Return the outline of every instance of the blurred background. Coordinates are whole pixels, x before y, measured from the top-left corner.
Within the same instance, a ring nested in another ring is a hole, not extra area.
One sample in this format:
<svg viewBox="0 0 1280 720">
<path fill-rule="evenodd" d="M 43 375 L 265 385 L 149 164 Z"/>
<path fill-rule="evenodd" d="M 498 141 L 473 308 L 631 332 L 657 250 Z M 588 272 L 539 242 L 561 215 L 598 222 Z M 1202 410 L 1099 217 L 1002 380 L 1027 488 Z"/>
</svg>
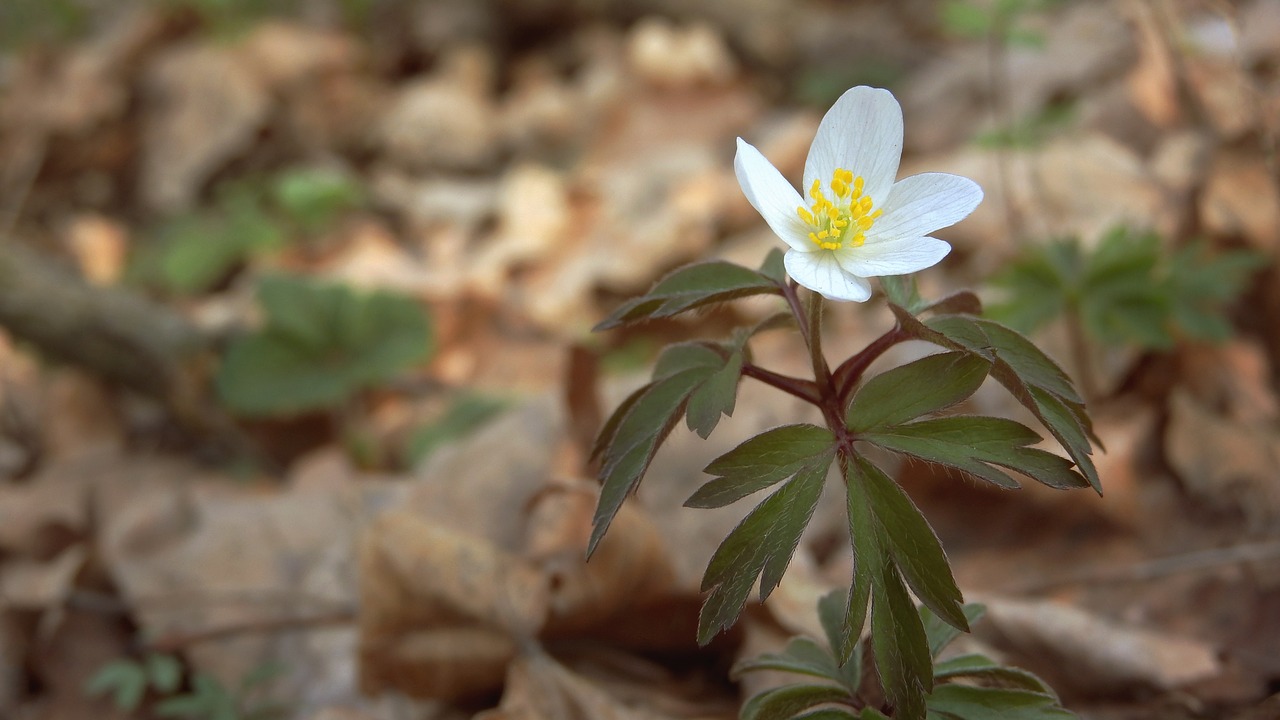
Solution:
<svg viewBox="0 0 1280 720">
<path fill-rule="evenodd" d="M 679 264 L 717 256 L 755 267 L 779 243 L 744 199 L 731 170 L 736 136 L 752 142 L 795 183 L 822 112 L 857 83 L 891 88 L 905 109 L 903 175 L 949 171 L 977 179 L 987 199 L 967 221 L 939 233 L 955 250 L 918 279 L 926 298 L 974 287 L 993 316 L 1028 332 L 1078 380 L 1107 451 L 1097 459 L 1106 494 L 990 490 L 919 464 L 896 473 L 940 534 L 966 596 L 991 608 L 969 644 L 1043 674 L 1083 718 L 1280 718 L 1280 292 L 1275 261 L 1280 232 L 1280 4 L 1272 0 L 703 0 L 5 0 L 0 6 L 0 717 L 29 719 L 165 717 L 342 719 L 734 718 L 742 699 L 778 678 L 729 678 L 732 663 L 816 630 L 815 599 L 847 581 L 850 565 L 839 494 L 821 506 L 782 587 L 707 649 L 693 643 L 702 568 L 749 504 L 712 511 L 681 508 L 706 463 L 756 431 L 815 417 L 800 402 L 745 380 L 735 414 L 705 443 L 678 427 L 591 564 L 581 562 L 597 489 L 588 449 L 603 419 L 638 383 L 665 342 L 722 336 L 777 309 L 761 299 L 622 331 L 590 332 L 612 309 Z M 838 362 L 890 327 L 880 298 L 829 311 L 827 353 Z M 757 364 L 803 377 L 808 365 L 796 335 L 777 331 L 755 342 Z M 1001 390 L 984 387 L 965 409 L 1034 422 Z M 907 344 L 881 362 L 902 362 L 929 350 Z"/>
</svg>

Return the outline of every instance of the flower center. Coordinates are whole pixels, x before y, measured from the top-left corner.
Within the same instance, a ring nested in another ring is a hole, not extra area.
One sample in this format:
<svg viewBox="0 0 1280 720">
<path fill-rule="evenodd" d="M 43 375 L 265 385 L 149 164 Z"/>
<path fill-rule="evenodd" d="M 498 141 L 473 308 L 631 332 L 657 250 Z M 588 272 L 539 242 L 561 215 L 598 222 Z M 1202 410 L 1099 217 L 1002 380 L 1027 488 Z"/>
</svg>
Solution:
<svg viewBox="0 0 1280 720">
<path fill-rule="evenodd" d="M 813 228 L 808 237 L 823 250 L 836 250 L 845 247 L 858 247 L 864 244 L 866 232 L 883 211 L 879 209 L 872 211 L 873 203 L 870 197 L 863 195 L 864 178 L 842 168 L 836 168 L 829 184 L 830 189 L 835 197 L 834 202 L 824 193 L 819 179 L 815 179 L 808 193 L 814 202 L 810 208 L 798 207 L 797 211 L 801 219 Z"/>
</svg>

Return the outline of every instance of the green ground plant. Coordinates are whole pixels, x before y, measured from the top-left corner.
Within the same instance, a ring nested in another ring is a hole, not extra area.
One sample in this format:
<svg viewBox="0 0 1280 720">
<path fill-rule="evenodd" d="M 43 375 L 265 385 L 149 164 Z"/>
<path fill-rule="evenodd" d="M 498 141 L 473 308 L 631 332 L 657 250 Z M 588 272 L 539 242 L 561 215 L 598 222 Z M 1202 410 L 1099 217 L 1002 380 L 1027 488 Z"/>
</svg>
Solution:
<svg viewBox="0 0 1280 720">
<path fill-rule="evenodd" d="M 1020 333 L 982 316 L 977 297 L 967 291 L 933 302 L 922 300 L 909 277 L 882 277 L 895 327 L 830 371 L 821 350 L 822 297 L 802 291 L 783 274 L 781 253 L 774 252 L 759 271 L 720 261 L 689 265 L 663 278 L 646 294 L 624 304 L 597 327 L 603 330 L 688 312 L 711 304 L 759 294 L 783 297 L 790 313 L 738 331 L 729 340 L 685 342 L 669 346 L 658 359 L 651 381 L 627 397 L 604 425 L 595 448 L 603 486 L 588 551 L 594 551 L 625 498 L 635 490 L 659 447 L 680 419 L 701 436 L 708 437 L 723 416 L 734 413 L 740 378 L 753 378 L 816 405 L 826 423 L 786 425 L 757 435 L 706 466 L 712 478 L 685 502 L 689 507 L 720 507 L 778 485 L 729 535 L 713 554 L 702 582 L 707 595 L 699 619 L 698 640 L 704 644 L 736 621 L 757 582 L 761 602 L 777 587 L 809 521 L 832 467 L 845 489 L 849 532 L 856 562 L 838 613 L 826 606 L 834 667 L 852 663 L 866 620 L 870 619 L 870 647 L 887 706 L 861 709 L 862 717 L 925 718 L 929 702 L 971 690 L 944 690 L 936 697 L 929 636 L 909 592 L 913 592 L 934 617 L 957 631 L 968 631 L 970 621 L 938 538 L 908 496 L 866 453 L 869 447 L 951 468 L 965 476 L 1009 489 L 1020 485 L 1009 469 L 1054 488 L 1101 488 L 1091 456 L 1094 439 L 1081 397 L 1059 367 Z M 970 396 L 990 376 L 1031 411 L 1062 446 L 1070 459 L 1031 446 L 1042 440 L 1034 430 L 1010 419 L 967 415 L 935 416 Z M 758 332 L 785 326 L 798 327 L 813 360 L 815 380 L 779 375 L 753 363 L 748 341 Z M 925 340 L 944 351 L 867 378 L 864 371 L 889 348 L 906 340 Z M 982 697 L 1007 717 L 1062 717 L 1055 700 L 1044 692 L 1035 702 L 1060 714 L 1009 715 L 1030 697 L 992 693 Z M 796 716 L 803 708 L 776 699 L 749 702 L 743 717 L 780 718 Z M 860 717 L 835 708 L 802 717 Z M 835 703 L 837 691 L 824 691 Z"/>
</svg>

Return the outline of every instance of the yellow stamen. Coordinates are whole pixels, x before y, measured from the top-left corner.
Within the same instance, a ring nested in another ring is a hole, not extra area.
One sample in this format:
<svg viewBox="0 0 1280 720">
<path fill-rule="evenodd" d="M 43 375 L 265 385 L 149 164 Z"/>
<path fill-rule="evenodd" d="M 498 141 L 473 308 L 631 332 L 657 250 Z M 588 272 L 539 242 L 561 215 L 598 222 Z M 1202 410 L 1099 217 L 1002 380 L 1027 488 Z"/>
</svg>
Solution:
<svg viewBox="0 0 1280 720">
<path fill-rule="evenodd" d="M 865 243 L 866 233 L 883 213 L 882 209 L 873 209 L 873 199 L 864 195 L 865 179 L 844 168 L 837 168 L 827 186 L 834 195 L 834 201 L 827 196 L 819 179 L 814 180 L 808 192 L 813 202 L 809 208 L 797 207 L 797 214 L 813 231 L 808 233 L 809 239 L 823 250 L 837 250 L 848 247 L 859 247 Z"/>
</svg>

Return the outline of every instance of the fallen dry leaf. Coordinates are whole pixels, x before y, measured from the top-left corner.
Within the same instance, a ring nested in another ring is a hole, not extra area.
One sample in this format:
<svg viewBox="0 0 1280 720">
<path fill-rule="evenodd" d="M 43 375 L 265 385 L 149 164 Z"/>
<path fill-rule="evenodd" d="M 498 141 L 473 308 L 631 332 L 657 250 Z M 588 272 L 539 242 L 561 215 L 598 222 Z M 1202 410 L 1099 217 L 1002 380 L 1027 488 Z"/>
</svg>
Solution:
<svg viewBox="0 0 1280 720">
<path fill-rule="evenodd" d="M 975 598 L 988 607 L 985 619 L 974 628 L 977 637 L 1009 653 L 1012 663 L 1041 675 L 1062 693 L 1094 698 L 1129 694 L 1150 689 L 1169 690 L 1212 677 L 1224 671 L 1215 648 L 1202 641 L 1119 625 L 1074 607 L 1046 601 L 1027 601 L 988 597 Z"/>
</svg>

